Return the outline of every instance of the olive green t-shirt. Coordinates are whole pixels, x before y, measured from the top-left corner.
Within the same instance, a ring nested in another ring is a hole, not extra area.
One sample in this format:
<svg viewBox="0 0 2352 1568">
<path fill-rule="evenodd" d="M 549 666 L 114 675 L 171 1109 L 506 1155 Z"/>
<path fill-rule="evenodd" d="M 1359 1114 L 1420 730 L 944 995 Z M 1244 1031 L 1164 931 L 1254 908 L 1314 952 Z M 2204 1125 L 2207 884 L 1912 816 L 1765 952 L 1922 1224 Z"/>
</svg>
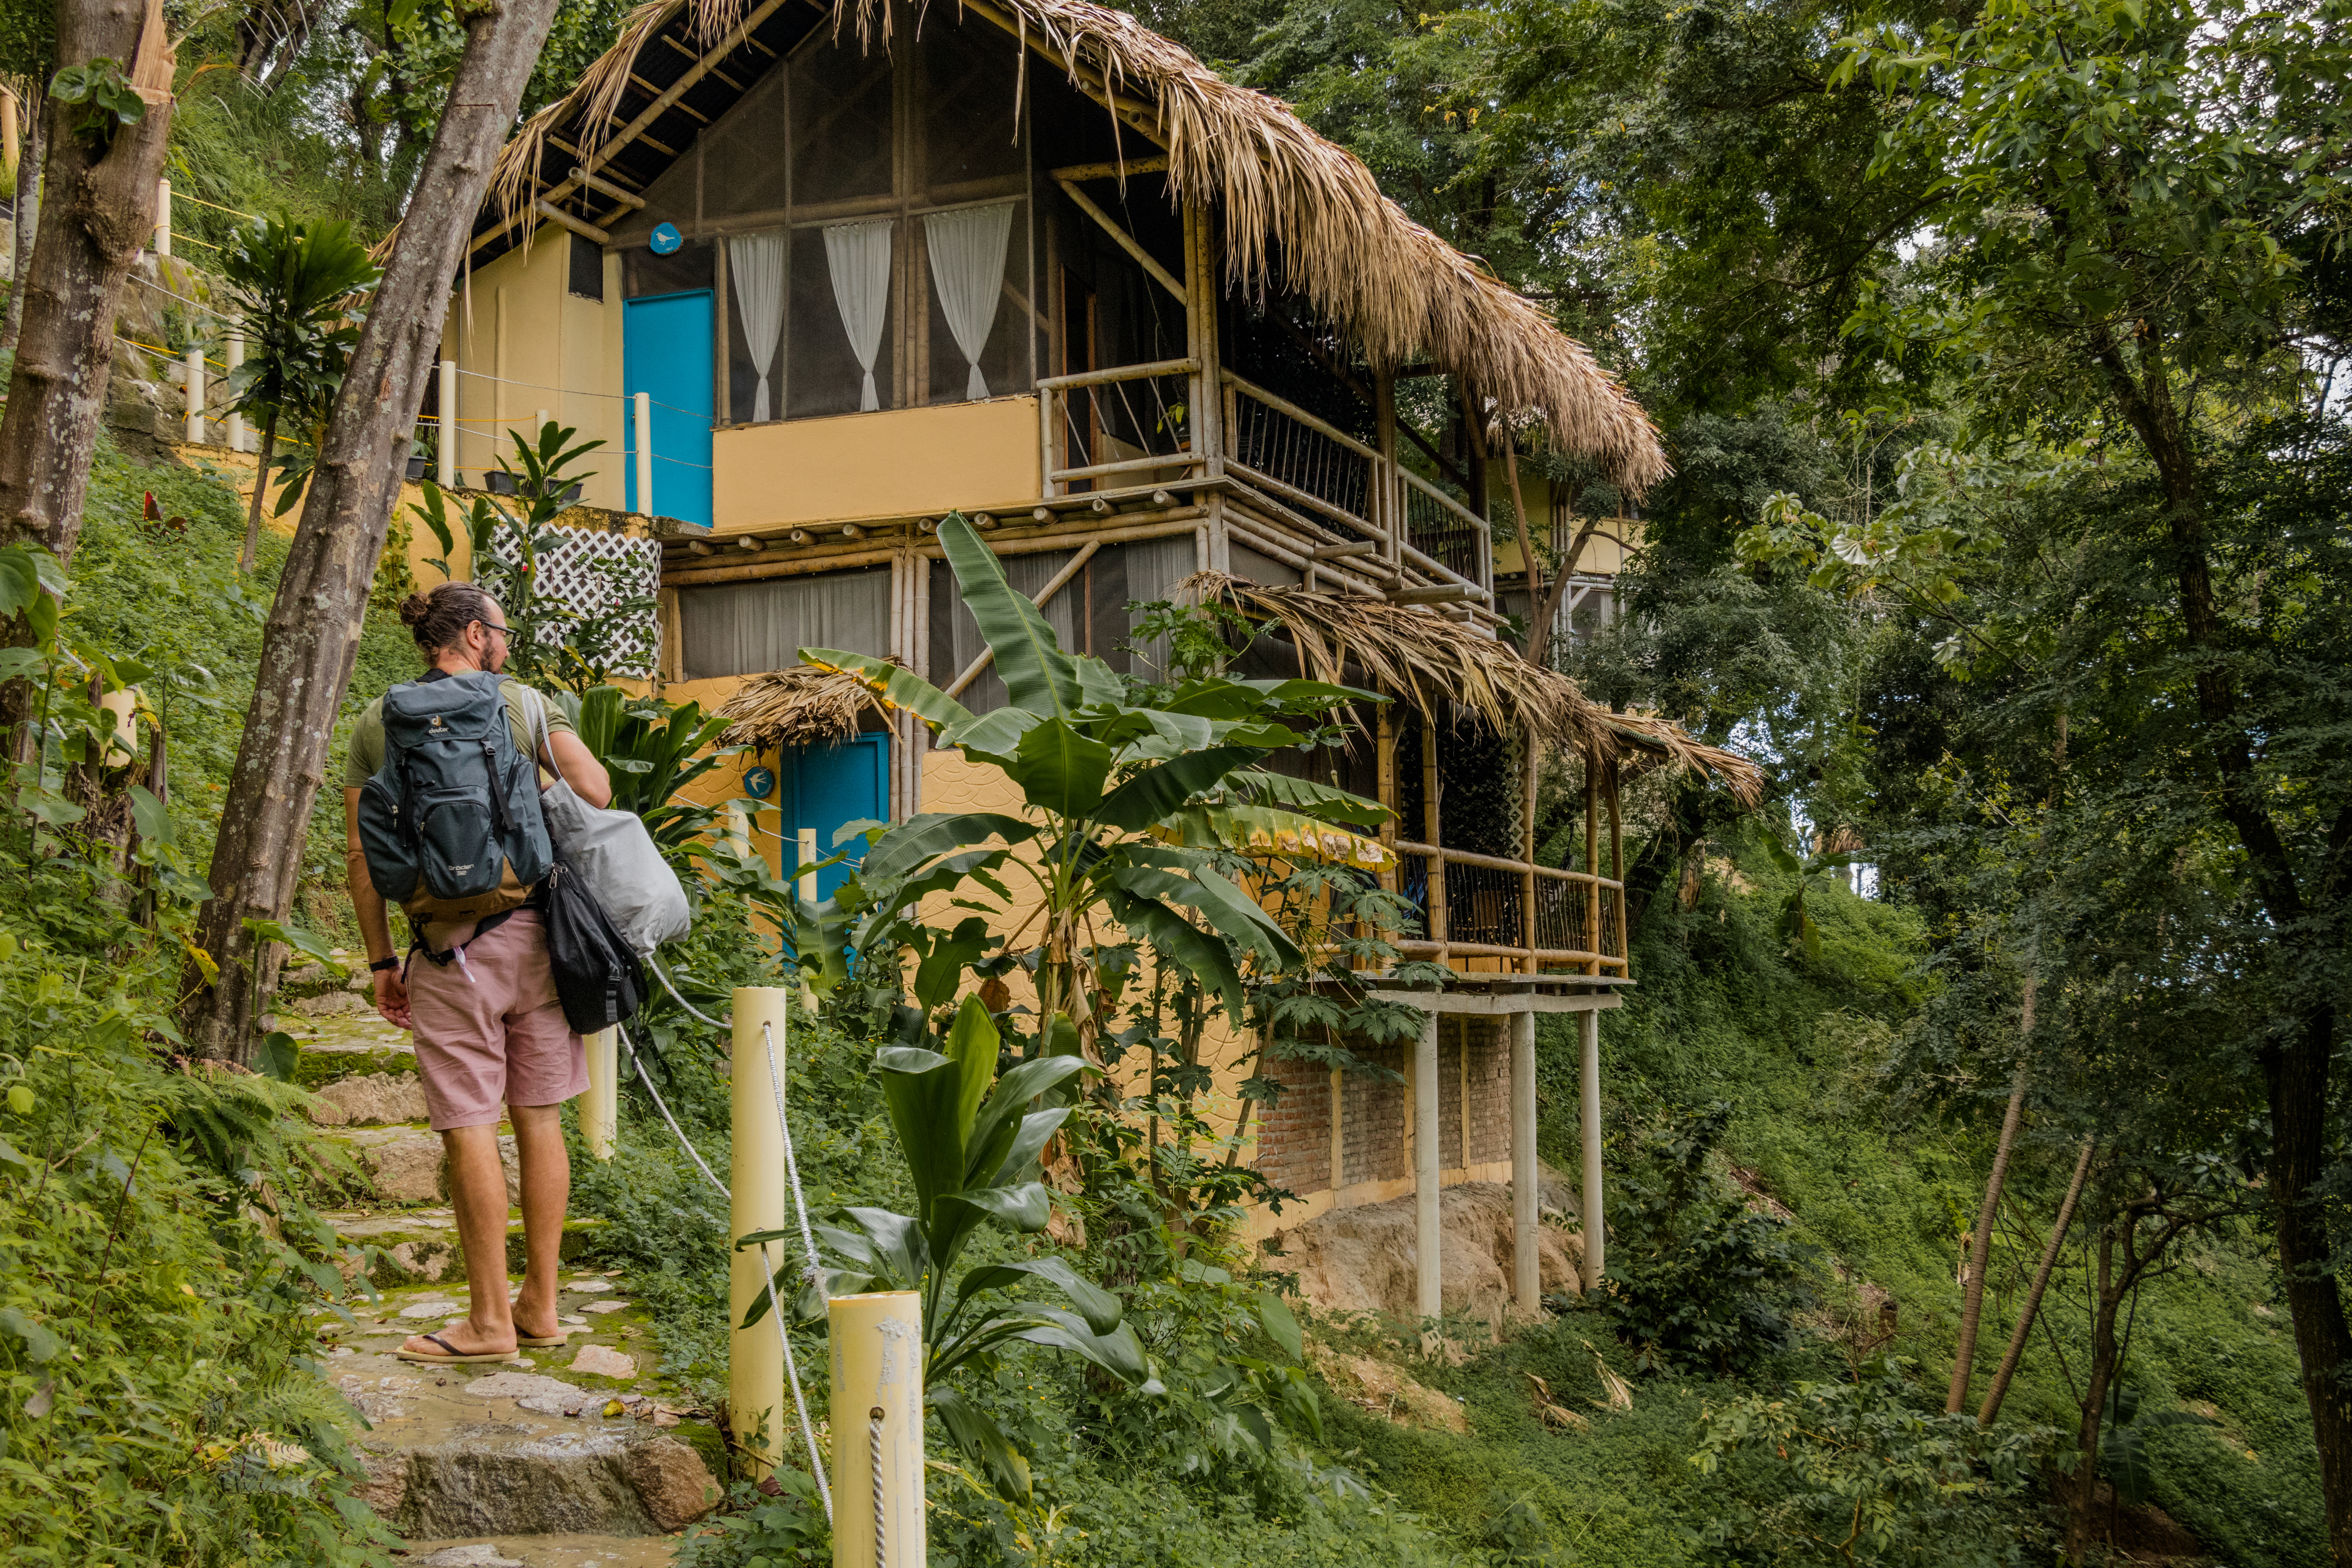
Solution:
<svg viewBox="0 0 2352 1568">
<path fill-rule="evenodd" d="M 510 733 L 517 749 L 527 756 L 536 753 L 537 705 L 544 700 L 549 731 L 572 733 L 574 729 L 561 707 L 511 678 L 502 679 L 500 688 L 508 708 Z M 368 706 L 354 727 L 348 746 L 344 787 L 362 788 L 384 764 L 385 737 L 381 697 Z"/>
</svg>

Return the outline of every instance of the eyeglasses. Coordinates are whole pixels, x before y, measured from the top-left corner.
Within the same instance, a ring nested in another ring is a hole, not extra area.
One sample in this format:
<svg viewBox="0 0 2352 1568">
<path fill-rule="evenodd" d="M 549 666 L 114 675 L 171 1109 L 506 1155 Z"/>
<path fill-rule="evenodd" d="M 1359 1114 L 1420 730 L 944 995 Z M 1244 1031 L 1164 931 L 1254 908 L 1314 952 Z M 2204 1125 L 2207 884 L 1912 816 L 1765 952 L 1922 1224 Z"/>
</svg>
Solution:
<svg viewBox="0 0 2352 1568">
<path fill-rule="evenodd" d="M 478 620 L 475 624 L 482 626 L 487 631 L 493 631 L 510 637 L 510 628 L 503 623 L 496 624 Z"/>
</svg>

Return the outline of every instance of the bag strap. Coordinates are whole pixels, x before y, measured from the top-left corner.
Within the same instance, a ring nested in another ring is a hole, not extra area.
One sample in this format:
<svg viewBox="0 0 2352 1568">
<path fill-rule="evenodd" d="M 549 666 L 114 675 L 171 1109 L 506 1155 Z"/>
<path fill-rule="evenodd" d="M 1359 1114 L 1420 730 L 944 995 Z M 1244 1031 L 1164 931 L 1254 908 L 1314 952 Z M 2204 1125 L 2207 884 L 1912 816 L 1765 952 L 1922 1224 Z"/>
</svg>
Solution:
<svg viewBox="0 0 2352 1568">
<path fill-rule="evenodd" d="M 553 755 L 548 699 L 535 688 L 521 686 L 533 698 L 534 729 L 534 747 L 530 763 L 535 769 L 539 764 L 539 753 L 544 751 L 549 769 L 559 782 L 564 782 L 561 768 Z"/>
</svg>

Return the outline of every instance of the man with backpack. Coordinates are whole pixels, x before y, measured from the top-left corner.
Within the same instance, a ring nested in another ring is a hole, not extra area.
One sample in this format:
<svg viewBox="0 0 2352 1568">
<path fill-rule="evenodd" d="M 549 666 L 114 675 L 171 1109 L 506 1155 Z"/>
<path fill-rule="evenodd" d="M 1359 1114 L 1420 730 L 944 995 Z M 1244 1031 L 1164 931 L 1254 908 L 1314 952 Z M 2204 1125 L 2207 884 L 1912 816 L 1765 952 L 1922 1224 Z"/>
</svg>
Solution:
<svg viewBox="0 0 2352 1568">
<path fill-rule="evenodd" d="M 553 857 L 538 795 L 557 775 L 594 806 L 610 802 L 610 778 L 560 711 L 526 686 L 502 676 L 510 636 L 501 606 L 475 584 L 452 582 L 403 602 L 400 613 L 431 667 L 419 680 L 396 686 L 366 710 L 352 735 L 346 768 L 347 870 L 382 1016 L 414 1034 L 417 1066 L 434 1129 L 444 1138 L 450 1192 L 469 1279 L 470 1312 L 465 1322 L 408 1339 L 398 1353 L 406 1360 L 438 1363 L 505 1360 L 521 1347 L 562 1345 L 556 1276 L 570 1182 L 559 1108 L 588 1087 L 583 1039 L 568 1026 L 553 980 L 541 905 Z M 514 1126 L 527 1261 L 522 1289 L 510 1303 L 506 1286 L 507 1187 L 496 1134 L 502 1110 Z M 407 955 L 394 951 L 386 900 L 402 904 L 413 933 Z"/>
</svg>

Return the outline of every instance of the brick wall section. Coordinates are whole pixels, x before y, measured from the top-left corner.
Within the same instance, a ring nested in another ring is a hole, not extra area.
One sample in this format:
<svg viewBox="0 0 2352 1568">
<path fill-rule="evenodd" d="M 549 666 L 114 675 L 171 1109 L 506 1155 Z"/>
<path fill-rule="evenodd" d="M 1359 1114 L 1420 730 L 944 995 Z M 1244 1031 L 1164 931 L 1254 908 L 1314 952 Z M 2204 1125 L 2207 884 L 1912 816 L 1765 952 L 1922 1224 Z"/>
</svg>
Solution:
<svg viewBox="0 0 2352 1568">
<path fill-rule="evenodd" d="M 1362 1073 L 1349 1073 L 1343 1078 L 1342 1121 L 1345 1181 L 1349 1184 L 1401 1178 L 1411 1174 L 1405 1149 L 1405 1091 L 1402 1083 L 1378 1081 Z M 1410 1046 L 1402 1044 L 1376 1047 L 1364 1041 L 1350 1041 L 1350 1047 L 1360 1058 L 1402 1074 L 1410 1068 Z"/>
<path fill-rule="evenodd" d="M 1272 1183 L 1303 1197 L 1330 1187 L 1330 1101 L 1328 1068 L 1305 1061 L 1268 1060 L 1266 1074 L 1286 1085 L 1280 1099 L 1270 1106 L 1261 1105 L 1256 1167 Z"/>
<path fill-rule="evenodd" d="M 1508 1019 L 1495 1017 L 1475 1017 L 1469 1020 L 1469 1058 L 1470 1164 L 1507 1162 L 1510 1158 Z"/>
<path fill-rule="evenodd" d="M 1444 1169 L 1506 1162 L 1510 1158 L 1508 1022 L 1506 1018 L 1454 1016 L 1441 1017 L 1439 1029 L 1440 1164 Z M 1305 1062 L 1269 1062 L 1267 1072 L 1286 1086 L 1275 1106 L 1261 1109 L 1257 1164 L 1269 1180 L 1302 1196 L 1329 1188 L 1330 1098 L 1328 1069 Z M 1406 1147 L 1408 1095 L 1404 1084 L 1376 1082 L 1361 1073 L 1349 1073 L 1342 1084 L 1343 1178 L 1348 1184 L 1411 1176 Z M 1409 1043 L 1379 1047 L 1359 1039 L 1349 1043 L 1360 1057 L 1409 1077 L 1412 1052 Z M 1466 1163 L 1463 1144 L 1464 1058 L 1466 1048 L 1469 1140 Z"/>
</svg>

